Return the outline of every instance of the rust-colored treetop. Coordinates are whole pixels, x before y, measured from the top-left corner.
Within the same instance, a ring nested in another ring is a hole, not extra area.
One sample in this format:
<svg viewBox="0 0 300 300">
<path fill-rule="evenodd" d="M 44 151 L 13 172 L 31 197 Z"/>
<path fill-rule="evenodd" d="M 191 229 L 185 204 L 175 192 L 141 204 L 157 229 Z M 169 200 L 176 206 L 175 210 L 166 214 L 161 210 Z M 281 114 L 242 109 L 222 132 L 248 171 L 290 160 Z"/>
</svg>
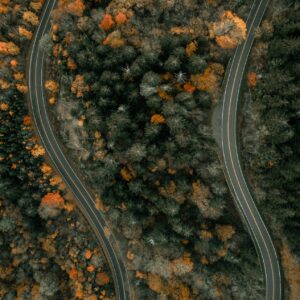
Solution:
<svg viewBox="0 0 300 300">
<path fill-rule="evenodd" d="M 109 14 L 105 14 L 102 19 L 99 25 L 103 30 L 107 31 L 112 28 L 115 24 L 115 23 L 111 15 Z"/>
<path fill-rule="evenodd" d="M 105 285 L 110 282 L 110 278 L 108 276 L 105 272 L 99 272 L 98 274 L 97 272 L 96 279 L 96 283 L 100 285 L 101 286 Z"/>
<path fill-rule="evenodd" d="M 25 115 L 23 118 L 23 125 L 26 126 L 30 126 L 32 123 L 31 117 L 29 115 Z"/>
<path fill-rule="evenodd" d="M 114 17 L 117 24 L 120 25 L 126 22 L 127 22 L 127 17 L 125 13 L 121 12 L 120 12 Z"/>
<path fill-rule="evenodd" d="M 43 197 L 41 201 L 41 206 L 61 207 L 64 203 L 64 199 L 62 197 L 59 192 L 50 192 L 43 196 Z"/>
<path fill-rule="evenodd" d="M 151 123 L 156 124 L 161 124 L 165 123 L 165 119 L 163 115 L 159 114 L 155 114 L 151 116 Z"/>
<path fill-rule="evenodd" d="M 257 74 L 254 72 L 250 72 L 247 74 L 248 84 L 250 88 L 254 88 L 256 86 L 257 80 Z"/>
</svg>

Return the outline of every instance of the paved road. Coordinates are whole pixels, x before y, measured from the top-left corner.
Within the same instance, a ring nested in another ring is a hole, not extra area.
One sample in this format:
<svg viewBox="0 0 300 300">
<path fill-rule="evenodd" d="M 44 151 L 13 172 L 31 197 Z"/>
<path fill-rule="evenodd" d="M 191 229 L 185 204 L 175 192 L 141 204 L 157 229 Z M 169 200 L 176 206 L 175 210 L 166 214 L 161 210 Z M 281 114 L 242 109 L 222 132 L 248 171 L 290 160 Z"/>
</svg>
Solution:
<svg viewBox="0 0 300 300">
<path fill-rule="evenodd" d="M 248 34 L 246 41 L 237 48 L 231 63 L 225 87 L 223 103 L 221 127 L 222 150 L 226 173 L 227 180 L 243 218 L 245 219 L 248 228 L 253 240 L 262 260 L 265 274 L 266 296 L 266 300 L 279 300 L 282 296 L 282 282 L 280 266 L 276 252 L 271 238 L 252 197 L 246 182 L 240 165 L 237 144 L 237 109 L 241 84 L 246 64 L 254 39 L 254 33 L 261 21 L 268 4 L 268 0 L 256 0 L 253 6 L 247 22 Z"/>
<path fill-rule="evenodd" d="M 67 185 L 74 194 L 76 198 L 78 205 L 93 229 L 100 243 L 110 265 L 113 276 L 116 292 L 118 299 L 123 300 L 131 299 L 130 294 L 130 287 L 126 269 L 124 264 L 119 255 L 120 251 L 117 247 L 115 242 L 113 242 L 114 246 L 110 242 L 115 240 L 112 234 L 109 240 L 105 234 L 104 229 L 107 225 L 103 215 L 95 208 L 94 202 L 92 197 L 76 174 L 62 150 L 54 134 L 48 118 L 46 106 L 47 100 L 44 96 L 43 84 L 44 80 L 43 75 L 44 55 L 39 46 L 39 42 L 44 33 L 50 30 L 50 14 L 57 0 L 47 0 L 44 5 L 41 21 L 36 31 L 30 48 L 27 67 L 27 76 L 29 88 L 29 95 L 31 106 L 31 112 L 40 138 L 46 150 L 47 154 Z"/>
</svg>

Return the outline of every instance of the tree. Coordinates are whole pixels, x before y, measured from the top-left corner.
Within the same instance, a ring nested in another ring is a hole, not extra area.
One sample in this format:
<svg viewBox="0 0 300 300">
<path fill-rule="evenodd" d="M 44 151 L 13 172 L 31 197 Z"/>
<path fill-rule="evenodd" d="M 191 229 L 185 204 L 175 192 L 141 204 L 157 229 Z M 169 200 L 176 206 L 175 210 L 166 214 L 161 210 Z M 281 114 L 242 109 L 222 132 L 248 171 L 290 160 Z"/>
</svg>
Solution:
<svg viewBox="0 0 300 300">
<path fill-rule="evenodd" d="M 12 218 L 8 217 L 5 217 L 0 220 L 0 232 L 4 233 L 8 233 L 12 232 L 15 228 L 15 223 Z"/>
<path fill-rule="evenodd" d="M 52 297 L 53 296 L 59 291 L 59 287 L 60 281 L 58 277 L 55 273 L 51 272 L 52 273 L 48 272 L 41 276 L 40 282 L 39 293 L 44 296 L 48 297 Z"/>
<path fill-rule="evenodd" d="M 39 46 L 43 52 L 47 53 L 46 54 L 50 53 L 50 52 L 52 49 L 54 45 L 54 44 L 51 37 L 49 33 L 45 33 L 41 38 L 39 41 Z"/>
</svg>

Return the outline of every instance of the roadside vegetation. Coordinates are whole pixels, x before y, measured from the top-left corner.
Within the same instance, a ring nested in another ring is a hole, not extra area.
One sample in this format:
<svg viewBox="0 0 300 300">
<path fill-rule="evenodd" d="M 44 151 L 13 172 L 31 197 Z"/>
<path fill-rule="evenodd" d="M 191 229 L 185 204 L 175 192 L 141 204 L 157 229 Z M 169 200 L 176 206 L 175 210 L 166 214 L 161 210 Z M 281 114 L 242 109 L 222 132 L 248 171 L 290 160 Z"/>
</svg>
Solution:
<svg viewBox="0 0 300 300">
<path fill-rule="evenodd" d="M 166 297 L 173 299 L 264 299 L 263 276 L 260 270 L 256 254 L 248 234 L 240 222 L 224 178 L 211 128 L 211 113 L 219 98 L 224 69 L 233 50 L 246 36 L 245 22 L 240 16 L 247 15 L 248 7 L 234 2 L 208 1 L 81 1 L 59 1 L 57 9 L 53 13 L 52 31 L 44 37 L 41 45 L 48 54 L 48 79 L 45 85 L 49 98 L 49 108 L 52 112 L 53 123 L 76 167 L 82 171 L 82 176 L 93 189 L 96 196 L 96 205 L 108 218 L 124 249 L 124 258 L 131 273 L 138 299 L 160 299 Z"/>
<path fill-rule="evenodd" d="M 299 56 L 300 11 L 298 1 L 277 1 L 270 10 L 268 18 L 264 21 L 258 33 L 258 38 L 252 54 L 248 76 L 249 90 L 245 97 L 242 135 L 243 157 L 244 167 L 248 174 L 257 201 L 274 237 L 276 238 L 279 251 L 282 255 L 282 262 L 287 280 L 291 289 L 290 299 L 296 299 L 300 293 L 298 280 L 300 274 L 299 260 L 300 256 L 299 244 L 300 212 L 299 191 L 300 169 L 300 138 L 299 99 L 300 93 Z"/>
<path fill-rule="evenodd" d="M 39 143 L 33 131 L 32 120 L 28 114 L 26 95 L 28 91 L 25 78 L 25 71 L 26 55 L 35 27 L 38 23 L 41 9 L 43 5 L 42 1 L 0 1 L 0 249 L 0 298 L 5 300 L 14 299 L 114 299 L 114 288 L 109 269 L 101 249 L 94 239 L 87 224 L 75 208 L 72 197 L 66 190 L 60 177 L 54 172 L 45 159 L 45 150 Z"/>
</svg>

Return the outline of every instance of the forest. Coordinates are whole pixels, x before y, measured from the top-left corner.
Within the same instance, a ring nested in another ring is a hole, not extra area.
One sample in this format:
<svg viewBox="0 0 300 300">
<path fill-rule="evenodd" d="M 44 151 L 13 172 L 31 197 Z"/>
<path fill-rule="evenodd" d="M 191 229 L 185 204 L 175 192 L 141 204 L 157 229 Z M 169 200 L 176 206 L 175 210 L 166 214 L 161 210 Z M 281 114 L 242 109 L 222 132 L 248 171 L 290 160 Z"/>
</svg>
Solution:
<svg viewBox="0 0 300 300">
<path fill-rule="evenodd" d="M 34 134 L 32 121 L 27 108 L 27 98 L 28 88 L 26 84 L 25 73 L 26 57 L 29 45 L 43 5 L 42 1 L 7 1 L 0 1 L 0 249 L 0 298 L 5 300 L 18 299 L 86 299 L 90 300 L 114 298 L 114 288 L 111 275 L 105 258 L 86 222 L 74 205 L 72 197 L 67 191 L 61 179 L 50 166 L 45 157 L 45 151 Z"/>
<path fill-rule="evenodd" d="M 264 294 L 263 277 L 254 247 L 235 210 L 218 157 L 218 150 L 212 135 L 211 120 L 212 111 L 220 96 L 224 69 L 235 47 L 246 38 L 246 24 L 240 16 L 247 15 L 248 6 L 232 1 L 221 5 L 219 1 L 134 1 L 79 1 L 74 2 L 60 1 L 53 14 L 51 32 L 43 37 L 41 45 L 48 55 L 47 66 L 49 73 L 45 85 L 49 98 L 49 109 L 56 132 L 60 135 L 65 148 L 88 185 L 92 187 L 100 210 L 106 215 L 124 250 L 124 257 L 139 299 L 160 299 L 164 297 L 178 299 L 262 299 Z"/>
<path fill-rule="evenodd" d="M 287 283 L 285 291 L 289 290 L 289 299 L 297 299 L 300 292 L 298 279 L 300 275 L 299 259 L 300 255 L 299 247 L 300 239 L 299 231 L 300 225 L 299 185 L 300 175 L 300 117 L 299 113 L 300 79 L 299 73 L 300 43 L 299 35 L 300 31 L 300 11 L 298 2 L 281 0 L 277 5 L 276 9 L 270 12 L 260 29 L 250 62 L 248 75 L 249 89 L 244 95 L 244 101 L 241 127 L 242 159 L 247 176 L 256 200 L 275 240 L 278 251 L 281 255 L 281 261 Z"/>
<path fill-rule="evenodd" d="M 137 299 L 173 299 L 178 300 L 207 299 L 264 299 L 264 279 L 256 251 L 235 207 L 224 177 L 212 128 L 212 114 L 222 94 L 222 84 L 229 59 L 247 34 L 245 21 L 250 9 L 249 1 L 225 0 L 59 0 L 52 14 L 51 31 L 43 36 L 40 45 L 46 56 L 48 108 L 55 131 L 83 180 L 93 191 L 97 208 L 105 215 L 123 250 L 123 258 L 130 273 L 132 286 Z M 53 168 L 36 134 L 28 105 L 28 88 L 26 82 L 26 56 L 44 4 L 44 0 L 0 0 L 0 287 L 0 298 L 5 300 L 18 299 L 115 299 L 114 285 L 107 261 L 88 224 L 76 207 L 73 196 Z M 299 137 L 299 4 L 294 0 L 272 0 L 266 17 L 256 34 L 257 38 L 250 59 L 248 74 L 243 96 L 240 137 L 244 170 L 259 207 L 274 237 L 289 285 L 290 299 L 299 295 L 298 275 L 300 271 L 299 260 L 299 211 L 298 195 L 300 142 Z"/>
<path fill-rule="evenodd" d="M 299 108 L 300 82 L 299 69 L 300 21 L 299 23 L 300 10 L 295 8 L 295 4 L 274 17 L 272 32 L 264 31 L 261 37 L 261 41 L 268 44 L 267 55 L 268 59 L 265 63 L 253 88 L 250 106 L 254 115 L 251 121 L 255 122 L 245 135 L 244 148 L 245 153 L 243 159 L 246 163 L 246 168 L 251 171 L 255 181 L 264 194 L 258 200 L 263 207 L 266 215 L 275 217 L 274 223 L 280 226 L 295 254 L 300 256 L 299 247 L 300 238 L 299 234 L 300 218 L 300 208 L 298 198 L 299 193 L 300 165 L 300 141 L 299 137 L 300 131 Z"/>
</svg>

